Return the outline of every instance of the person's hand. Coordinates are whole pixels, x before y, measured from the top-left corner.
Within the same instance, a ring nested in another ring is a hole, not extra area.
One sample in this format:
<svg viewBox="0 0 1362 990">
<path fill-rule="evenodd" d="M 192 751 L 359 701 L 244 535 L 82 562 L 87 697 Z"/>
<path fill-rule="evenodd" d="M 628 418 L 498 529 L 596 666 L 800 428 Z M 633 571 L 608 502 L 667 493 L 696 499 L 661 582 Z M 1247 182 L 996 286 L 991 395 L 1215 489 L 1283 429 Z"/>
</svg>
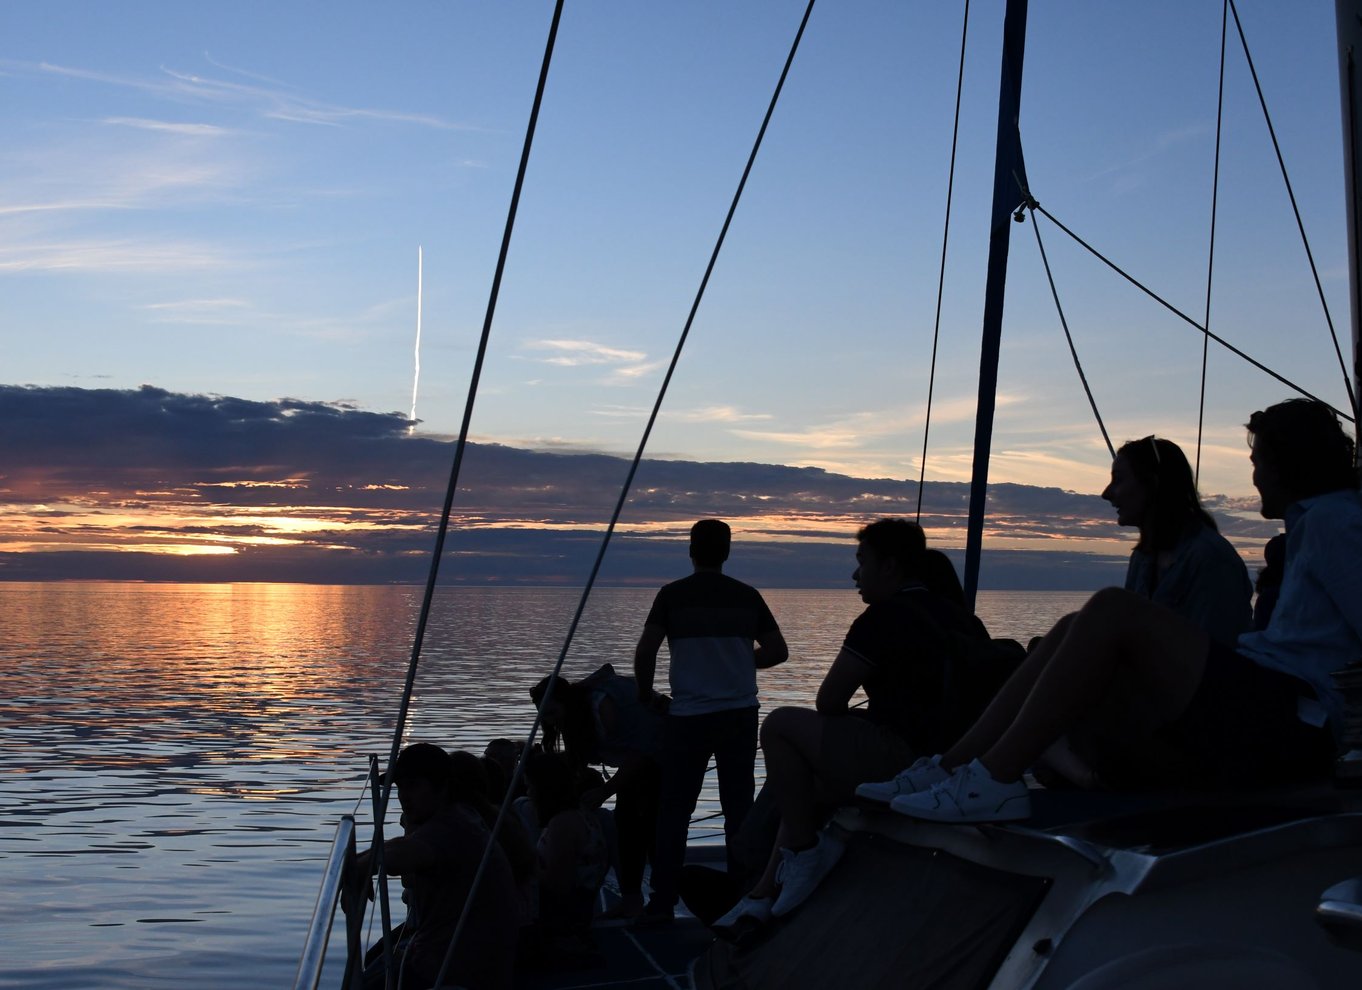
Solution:
<svg viewBox="0 0 1362 990">
<path fill-rule="evenodd" d="M 341 878 L 340 901 L 343 912 L 347 915 L 358 912 L 361 916 L 364 911 L 364 901 L 374 899 L 373 885 L 370 881 L 371 871 L 371 853 L 367 851 L 360 854 L 352 861 L 346 865 Z"/>
</svg>

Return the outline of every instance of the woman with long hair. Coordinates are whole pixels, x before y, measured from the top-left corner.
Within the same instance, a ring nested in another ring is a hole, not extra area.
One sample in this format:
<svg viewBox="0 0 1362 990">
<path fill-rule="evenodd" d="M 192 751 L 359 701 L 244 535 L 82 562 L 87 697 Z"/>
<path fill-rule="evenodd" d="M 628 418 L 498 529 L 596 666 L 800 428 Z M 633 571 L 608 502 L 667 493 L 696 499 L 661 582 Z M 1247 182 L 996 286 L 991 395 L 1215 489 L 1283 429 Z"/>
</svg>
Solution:
<svg viewBox="0 0 1362 990">
<path fill-rule="evenodd" d="M 1116 508 L 1118 524 L 1139 528 L 1139 538 L 1130 559 L 1124 588 L 1172 609 L 1205 630 L 1214 641 L 1229 645 L 1252 625 L 1252 585 L 1240 555 L 1218 531 L 1215 520 L 1202 508 L 1189 462 L 1177 444 L 1152 435 L 1125 443 L 1117 452 L 1111 467 L 1111 481 L 1101 495 Z"/>
</svg>

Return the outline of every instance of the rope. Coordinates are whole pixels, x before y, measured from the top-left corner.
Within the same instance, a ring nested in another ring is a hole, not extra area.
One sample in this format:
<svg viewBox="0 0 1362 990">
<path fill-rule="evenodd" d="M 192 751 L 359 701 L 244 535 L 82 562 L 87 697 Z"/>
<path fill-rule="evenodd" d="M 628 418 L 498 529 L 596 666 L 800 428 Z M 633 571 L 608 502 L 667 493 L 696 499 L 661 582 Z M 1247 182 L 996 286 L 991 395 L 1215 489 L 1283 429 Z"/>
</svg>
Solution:
<svg viewBox="0 0 1362 990">
<path fill-rule="evenodd" d="M 471 419 L 513 230 L 562 9 L 562 0 L 556 4 L 540 74 L 524 141 L 469 387 L 424 593 L 387 766 L 391 769 L 396 763 L 408 714 L 425 633 L 430 613 L 462 461 L 466 448 Z M 390 779 L 384 782 L 381 807 L 386 811 L 392 784 Z"/>
<path fill-rule="evenodd" d="M 382 793 L 377 754 L 370 754 L 369 778 L 374 782 L 373 793 L 374 814 L 373 841 L 378 882 L 378 894 L 379 916 L 381 920 L 383 970 L 385 978 L 385 990 L 393 990 L 392 973 L 393 948 L 390 902 L 388 894 L 386 860 L 384 853 L 384 810 L 381 805 Z"/>
<path fill-rule="evenodd" d="M 1115 459 L 1115 449 L 1110 438 L 1081 364 L 1057 291 L 1050 264 L 1041 237 L 1039 226 L 1033 215 L 1031 224 L 1040 253 L 1061 324 L 1073 361 L 1091 408 L 1111 457 Z M 1028 204 L 1034 212 L 1040 206 L 1028 195 Z M 1025 215 L 1019 210 L 1017 217 L 1021 219 Z"/>
<path fill-rule="evenodd" d="M 523 776 L 525 761 L 542 722 L 543 710 L 549 704 L 612 535 L 615 531 L 651 433 L 730 226 L 811 14 L 815 0 L 808 0 L 807 6 L 712 252 L 615 506 L 564 641 L 530 731 L 484 850 L 436 981 L 437 986 L 442 984 L 455 948 L 466 926 L 473 901 L 489 862 L 492 845 L 509 809 L 512 795 Z M 558 0 L 549 42 L 550 52 L 563 1 Z M 544 71 L 546 75 L 549 56 L 546 52 Z M 544 75 L 541 73 L 540 88 L 542 94 Z"/>
<path fill-rule="evenodd" d="M 920 523 L 925 482 L 925 473 L 932 408 L 944 285 L 944 281 L 957 150 L 969 16 L 969 0 L 965 1 L 964 10 L 950 161 L 940 264 L 924 428 L 923 451 L 921 461 L 915 521 Z"/>
<path fill-rule="evenodd" d="M 1351 410 L 1356 414 L 1359 408 L 1338 337 L 1324 294 L 1321 281 L 1275 131 L 1234 0 L 1228 0 L 1229 8 L 1233 15 L 1236 27 L 1264 117 L 1310 267 L 1317 291 L 1343 376 Z"/>
<path fill-rule="evenodd" d="M 1212 300 L 1216 225 L 1218 209 L 1218 190 L 1223 118 L 1223 109 L 1228 13 L 1228 0 L 1222 6 L 1222 27 L 1217 109 L 1217 122 L 1214 159 L 1204 325 L 1209 328 Z M 1194 473 L 1194 488 L 1199 484 L 1199 473 L 1205 414 L 1209 345 L 1209 338 L 1203 335 L 1203 346 Z"/>
<path fill-rule="evenodd" d="M 517 212 L 562 11 L 563 0 L 557 0 L 525 137 L 492 284 L 439 524 L 428 577 L 424 593 L 388 763 L 389 771 L 393 768 L 399 754 L 437 580 L 462 461 L 466 448 L 471 419 Z M 390 773 L 383 784 L 376 811 L 380 818 L 386 814 L 392 783 Z M 442 981 L 465 918 L 461 916 L 458 930 L 450 944 L 437 983 Z M 488 849 L 484 854 L 470 891 L 475 891 L 486 865 Z"/>
<path fill-rule="evenodd" d="M 1346 421 L 1354 423 L 1354 417 L 1339 410 L 1265 365 L 1210 330 L 1165 300 L 1121 268 L 1032 199 L 1029 205 L 1035 213 L 1040 213 L 1105 265 L 1173 314 L 1227 350 L 1292 390 L 1303 396 L 1325 405 Z"/>
</svg>

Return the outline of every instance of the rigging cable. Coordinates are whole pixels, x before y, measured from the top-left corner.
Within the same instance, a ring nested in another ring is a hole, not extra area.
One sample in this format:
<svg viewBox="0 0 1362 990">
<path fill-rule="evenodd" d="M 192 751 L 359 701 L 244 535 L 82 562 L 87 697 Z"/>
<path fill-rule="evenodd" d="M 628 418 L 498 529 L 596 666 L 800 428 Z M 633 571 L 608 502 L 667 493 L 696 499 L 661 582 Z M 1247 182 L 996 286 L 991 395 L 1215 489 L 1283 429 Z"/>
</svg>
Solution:
<svg viewBox="0 0 1362 990">
<path fill-rule="evenodd" d="M 1046 251 L 1043 244 L 1038 224 L 1035 220 L 1034 211 L 1039 209 L 1039 204 L 1027 193 L 1027 202 L 1022 206 L 1031 208 L 1033 212 L 1031 224 L 1041 256 L 1051 291 L 1074 364 L 1109 453 L 1114 462 L 1116 453 L 1082 366 L 1059 298 Z M 1020 220 L 1025 216 L 1020 208 L 1016 216 Z"/>
<path fill-rule="evenodd" d="M 1351 411 L 1358 416 L 1359 409 L 1347 366 L 1329 310 L 1320 279 L 1277 137 L 1234 0 L 1228 0 L 1248 66 L 1264 117 L 1314 280 L 1342 373 Z"/>
<path fill-rule="evenodd" d="M 1209 329 L 1211 313 L 1219 182 L 1223 116 L 1226 45 L 1229 0 L 1224 0 L 1222 7 L 1222 25 L 1217 110 L 1217 121 L 1214 158 L 1204 324 Z M 1194 479 L 1194 489 L 1199 483 L 1199 473 L 1204 427 L 1209 346 L 1209 338 L 1203 334 L 1203 340 Z"/>
<path fill-rule="evenodd" d="M 431 608 L 462 461 L 466 448 L 471 419 L 510 243 L 562 10 L 563 0 L 557 0 L 524 141 L 469 387 L 421 607 L 388 762 L 390 773 L 398 757 Z M 384 783 L 381 807 L 386 810 L 392 784 L 389 774 Z"/>
<path fill-rule="evenodd" d="M 953 129 L 940 265 L 927 398 L 923 437 L 923 450 L 921 459 L 915 522 L 920 524 L 925 480 L 925 472 L 928 448 L 941 315 L 954 178 L 958 143 L 958 137 L 969 18 L 969 0 L 965 0 L 964 9 Z"/>
<path fill-rule="evenodd" d="M 471 419 L 517 212 L 562 11 L 563 0 L 557 0 L 554 11 L 523 145 L 485 315 L 435 542 L 389 756 L 388 768 L 376 806 L 376 814 L 380 821 L 385 816 L 393 783 L 391 773 L 399 754 L 432 603 L 462 461 L 466 448 Z M 492 839 L 490 838 L 475 883 L 485 866 Z M 453 941 L 445 961 L 447 966 L 453 948 Z"/>
<path fill-rule="evenodd" d="M 562 646 L 517 765 L 493 826 L 435 983 L 442 986 L 455 949 L 467 923 L 475 896 L 486 870 L 495 838 L 507 814 L 515 788 L 523 776 L 525 760 L 542 721 L 544 709 L 550 701 L 610 541 L 622 513 L 653 428 L 723 245 L 816 1 L 809 0 L 708 262 L 619 495 Z M 558 0 L 554 21 L 555 33 L 563 0 Z"/>
<path fill-rule="evenodd" d="M 1324 404 L 1349 423 L 1354 422 L 1354 416 L 1337 409 L 1331 405 L 1262 363 L 1204 326 L 1161 297 L 1121 268 L 1095 248 L 1038 203 L 1033 202 L 1033 212 L 1042 214 L 1077 243 L 1123 278 L 1182 320 L 1234 354 L 1287 387 L 1305 397 Z"/>
</svg>

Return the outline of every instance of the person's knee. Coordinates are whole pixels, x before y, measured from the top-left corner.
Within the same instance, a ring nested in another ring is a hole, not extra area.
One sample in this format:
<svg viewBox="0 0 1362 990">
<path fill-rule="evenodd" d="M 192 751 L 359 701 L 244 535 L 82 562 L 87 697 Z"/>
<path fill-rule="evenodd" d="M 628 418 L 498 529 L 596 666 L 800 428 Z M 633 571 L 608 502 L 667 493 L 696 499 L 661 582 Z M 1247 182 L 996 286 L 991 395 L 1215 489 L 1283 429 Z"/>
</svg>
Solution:
<svg viewBox="0 0 1362 990">
<path fill-rule="evenodd" d="M 1129 617 L 1137 609 L 1142 600 L 1137 595 L 1117 587 L 1109 587 L 1096 592 L 1078 613 L 1070 618 L 1070 624 L 1083 620 L 1107 622 L 1120 621 Z"/>
<path fill-rule="evenodd" d="M 797 731 L 799 725 L 807 715 L 814 714 L 811 710 L 792 707 L 784 707 L 773 710 L 766 718 L 760 728 L 760 740 L 762 747 L 766 748 L 769 743 L 787 740 Z"/>
</svg>

